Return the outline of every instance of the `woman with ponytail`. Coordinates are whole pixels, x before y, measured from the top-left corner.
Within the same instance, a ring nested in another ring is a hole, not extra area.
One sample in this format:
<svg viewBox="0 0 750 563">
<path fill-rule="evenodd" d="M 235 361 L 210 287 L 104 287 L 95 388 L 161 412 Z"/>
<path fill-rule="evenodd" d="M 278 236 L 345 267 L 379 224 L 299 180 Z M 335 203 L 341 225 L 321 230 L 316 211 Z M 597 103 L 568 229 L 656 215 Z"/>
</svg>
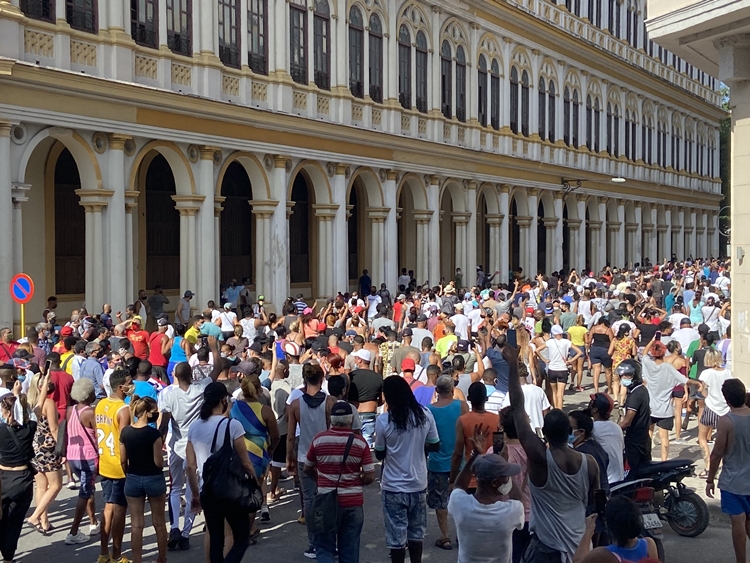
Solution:
<svg viewBox="0 0 750 563">
<path fill-rule="evenodd" d="M 165 518 L 166 484 L 163 472 L 163 442 L 161 434 L 155 427 L 148 425 L 157 421 L 159 414 L 157 402 L 151 397 L 140 397 L 133 395 L 131 403 L 131 425 L 122 429 L 120 436 L 120 458 L 126 478 L 124 490 L 131 516 L 131 543 L 133 563 L 142 563 L 145 500 L 148 498 L 152 515 L 152 522 L 156 532 L 158 552 L 157 563 L 166 563 L 167 541 L 167 532 Z"/>
</svg>

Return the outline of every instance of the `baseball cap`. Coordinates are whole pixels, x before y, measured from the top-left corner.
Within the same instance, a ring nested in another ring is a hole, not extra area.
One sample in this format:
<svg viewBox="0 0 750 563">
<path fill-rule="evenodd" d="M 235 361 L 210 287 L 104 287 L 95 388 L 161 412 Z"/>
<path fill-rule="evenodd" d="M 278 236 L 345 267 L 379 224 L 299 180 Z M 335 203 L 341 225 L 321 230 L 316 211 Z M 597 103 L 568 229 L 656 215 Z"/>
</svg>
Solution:
<svg viewBox="0 0 750 563">
<path fill-rule="evenodd" d="M 371 354 L 368 350 L 364 349 L 360 349 L 352 353 L 353 357 L 361 359 L 369 363 L 371 360 Z"/>
<path fill-rule="evenodd" d="M 332 406 L 330 414 L 332 416 L 345 416 L 353 414 L 353 410 L 350 404 L 346 401 L 338 401 Z"/>
<path fill-rule="evenodd" d="M 454 307 L 454 309 L 458 311 L 458 310 L 463 311 L 464 309 L 464 305 L 461 303 L 457 303 Z"/>
<path fill-rule="evenodd" d="M 230 303 L 228 302 L 223 305 L 224 309 L 228 310 L 232 308 L 232 303 Z"/>
<path fill-rule="evenodd" d="M 354 306 L 353 312 L 358 315 L 364 310 L 364 308 L 360 306 L 356 306 L 355 308 Z"/>
<path fill-rule="evenodd" d="M 409 336 L 409 337 L 413 336 L 413 332 L 411 328 L 407 327 L 402 330 L 402 336 Z"/>
<path fill-rule="evenodd" d="M 168 320 L 164 318 L 159 318 L 157 321 L 157 325 L 160 326 L 167 326 L 168 324 Z"/>
<path fill-rule="evenodd" d="M 462 352 L 467 352 L 469 348 L 469 341 L 465 340 L 458 340 L 457 343 L 457 351 Z"/>
<path fill-rule="evenodd" d="M 685 317 L 686 318 L 682 318 L 680 322 L 680 326 L 687 325 L 692 325 L 691 321 L 689 318 Z"/>
<path fill-rule="evenodd" d="M 61 328 L 60 333 L 61 336 L 64 337 L 72 336 L 73 334 L 73 328 L 69 326 L 65 326 Z"/>
<path fill-rule="evenodd" d="M 402 361 L 401 366 L 401 371 L 407 372 L 406 371 L 414 372 L 415 370 L 415 363 L 413 359 L 409 358 L 406 358 Z"/>
<path fill-rule="evenodd" d="M 190 298 L 194 296 L 194 293 L 191 291 L 190 290 L 186 290 L 184 293 L 184 298 Z"/>
<path fill-rule="evenodd" d="M 417 316 L 416 321 L 419 322 L 425 322 L 428 320 L 426 315 L 422 314 L 421 314 Z"/>
<path fill-rule="evenodd" d="M 136 314 L 133 318 L 132 316 L 132 322 L 135 323 L 142 324 L 143 321 L 141 316 L 137 315 Z"/>
<path fill-rule="evenodd" d="M 612 398 L 608 394 L 604 393 L 596 393 L 590 395 L 590 398 L 593 403 L 592 407 L 596 407 L 600 412 L 606 415 L 610 414 L 614 407 L 614 403 Z"/>
<path fill-rule="evenodd" d="M 219 382 L 212 382 L 205 387 L 204 394 L 204 400 L 208 402 L 217 402 L 224 398 L 229 396 L 229 392 L 224 384 Z"/>
<path fill-rule="evenodd" d="M 283 350 L 285 354 L 296 357 L 300 355 L 300 348 L 297 343 L 290 341 L 286 341 L 283 347 Z"/>
<path fill-rule="evenodd" d="M 544 313 L 547 314 L 552 314 L 554 311 L 553 305 L 550 303 L 548 303 L 544 305 Z"/>
<path fill-rule="evenodd" d="M 562 335 L 564 332 L 562 327 L 558 325 L 553 325 L 551 329 L 551 334 L 554 335 Z"/>
<path fill-rule="evenodd" d="M 313 308 L 307 307 L 303 309 L 303 315 L 311 314 L 313 312 L 312 309 Z"/>
<path fill-rule="evenodd" d="M 345 336 L 348 337 L 356 336 L 357 334 L 357 332 L 351 329 L 346 331 Z"/>
<path fill-rule="evenodd" d="M 405 300 L 406 298 L 405 294 L 399 294 L 397 298 L 397 300 Z"/>
<path fill-rule="evenodd" d="M 30 367 L 30 363 L 26 360 L 22 358 L 12 358 L 12 363 L 15 368 L 25 369 L 29 369 Z"/>
<path fill-rule="evenodd" d="M 710 327 L 707 324 L 703 323 L 699 325 L 697 331 L 698 329 L 699 334 L 703 335 L 707 335 L 710 331 Z"/>
<path fill-rule="evenodd" d="M 246 360 L 248 361 L 243 361 L 233 368 L 232 367 L 232 371 L 248 375 L 261 371 L 258 363 L 254 360 Z"/>
<path fill-rule="evenodd" d="M 257 299 L 257 301 L 264 301 L 265 299 L 263 295 L 259 295 Z"/>
<path fill-rule="evenodd" d="M 492 453 L 478 456 L 474 462 L 472 469 L 478 481 L 486 482 L 490 482 L 501 477 L 509 477 L 517 475 L 521 472 L 521 465 L 507 462 L 501 455 Z"/>
</svg>

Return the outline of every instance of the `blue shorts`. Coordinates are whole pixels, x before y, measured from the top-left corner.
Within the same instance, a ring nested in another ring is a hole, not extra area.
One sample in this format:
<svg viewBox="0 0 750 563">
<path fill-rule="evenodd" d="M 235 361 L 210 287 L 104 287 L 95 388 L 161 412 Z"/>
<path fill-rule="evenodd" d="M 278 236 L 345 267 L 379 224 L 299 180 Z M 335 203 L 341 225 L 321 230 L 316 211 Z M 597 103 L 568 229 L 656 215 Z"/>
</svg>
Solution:
<svg viewBox="0 0 750 563">
<path fill-rule="evenodd" d="M 97 473 L 96 460 L 68 460 L 72 473 L 80 480 L 80 486 L 78 496 L 79 498 L 88 499 L 92 497 L 95 493 L 95 478 Z"/>
<path fill-rule="evenodd" d="M 750 495 L 740 495 L 723 490 L 721 490 L 721 508 L 722 512 L 731 516 L 740 515 L 750 515 Z"/>
<path fill-rule="evenodd" d="M 124 493 L 126 478 L 118 479 L 114 479 L 103 477 L 101 481 L 104 501 L 107 504 L 113 504 L 121 506 L 127 506 L 127 501 Z"/>
<path fill-rule="evenodd" d="M 166 482 L 163 474 L 143 476 L 140 475 L 128 474 L 125 480 L 124 493 L 125 497 L 146 498 L 152 498 L 166 495 Z"/>
<path fill-rule="evenodd" d="M 407 541 L 422 541 L 426 533 L 427 517 L 427 507 L 425 491 L 410 493 L 399 493 L 387 491 L 382 491 L 382 501 L 387 547 L 391 549 L 398 549 L 407 548 Z"/>
</svg>

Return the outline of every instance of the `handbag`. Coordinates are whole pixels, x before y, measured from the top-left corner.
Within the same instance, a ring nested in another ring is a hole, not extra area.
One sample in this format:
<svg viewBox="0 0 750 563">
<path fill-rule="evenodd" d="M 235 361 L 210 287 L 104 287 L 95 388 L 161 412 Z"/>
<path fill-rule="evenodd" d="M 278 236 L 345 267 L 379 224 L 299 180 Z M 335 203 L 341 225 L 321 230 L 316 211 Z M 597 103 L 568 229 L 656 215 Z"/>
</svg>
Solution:
<svg viewBox="0 0 750 563">
<path fill-rule="evenodd" d="M 224 443 L 219 449 L 215 451 L 218 432 L 221 425 L 221 420 L 218 425 L 214 434 L 211 449 L 212 453 L 205 462 L 203 468 L 203 484 L 201 495 L 205 495 L 218 504 L 230 504 L 249 513 L 258 512 L 263 502 L 263 494 L 257 481 L 248 475 L 235 451 L 231 440 L 229 428 L 231 420 L 227 419 Z"/>
<path fill-rule="evenodd" d="M 342 475 L 345 464 L 351 449 L 355 434 L 351 434 L 348 439 L 342 460 L 339 474 L 336 486 L 332 491 L 321 494 L 316 493 L 313 499 L 310 511 L 310 528 L 313 533 L 318 534 L 328 533 L 332 531 L 336 528 L 338 517 L 338 506 L 337 491 Z"/>
<path fill-rule="evenodd" d="M 58 423 L 58 425 L 55 448 L 54 449 L 54 454 L 59 457 L 67 457 L 67 420 L 63 420 Z"/>
</svg>

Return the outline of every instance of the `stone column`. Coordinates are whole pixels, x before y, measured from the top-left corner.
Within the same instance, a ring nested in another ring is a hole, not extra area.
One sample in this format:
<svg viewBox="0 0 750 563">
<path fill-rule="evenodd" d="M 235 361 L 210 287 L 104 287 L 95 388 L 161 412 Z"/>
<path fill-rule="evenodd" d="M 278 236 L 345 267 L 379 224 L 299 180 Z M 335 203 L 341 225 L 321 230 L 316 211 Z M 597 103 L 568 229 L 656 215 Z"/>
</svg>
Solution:
<svg viewBox="0 0 750 563">
<path fill-rule="evenodd" d="M 634 235 L 632 250 L 633 254 L 632 259 L 633 263 L 637 263 L 642 264 L 643 250 L 643 238 L 645 237 L 639 227 L 643 224 L 642 217 L 642 202 L 638 201 L 634 205 L 635 217 L 635 222 L 638 227 Z"/>
<path fill-rule="evenodd" d="M 0 239 L 7 242 L 0 246 L 0 290 L 7 291 L 11 280 L 14 274 L 13 269 L 13 245 L 6 243 L 13 240 L 13 209 L 11 175 L 10 135 L 12 126 L 9 122 L 0 121 Z M 0 325 L 13 327 L 13 311 L 12 300 L 7 296 L 0 300 Z"/>
<path fill-rule="evenodd" d="M 689 231 L 688 242 L 689 242 L 687 251 L 688 257 L 692 258 L 694 259 L 697 255 L 696 225 L 697 214 L 693 209 L 690 213 L 691 220 L 690 221 L 691 227 Z"/>
<path fill-rule="evenodd" d="M 653 264 L 656 259 L 656 251 L 652 252 L 652 242 L 655 238 L 653 225 L 648 225 L 644 224 L 642 227 L 642 233 L 644 248 L 643 253 L 641 257 L 641 265 L 643 265 L 643 260 L 647 257 L 651 259 Z"/>
<path fill-rule="evenodd" d="M 427 186 L 427 191 L 428 209 L 435 210 L 430 218 L 428 239 L 429 251 L 428 276 L 424 278 L 429 280 L 431 285 L 435 285 L 439 283 L 440 277 L 440 247 L 439 242 L 440 238 L 439 211 L 440 207 L 439 196 L 439 185 L 440 181 L 439 177 L 432 175 Z M 418 283 L 423 283 L 425 279 L 418 279 Z"/>
<path fill-rule="evenodd" d="M 255 218 L 255 253 L 254 274 L 256 290 L 256 295 L 263 295 L 269 303 L 273 305 L 278 313 L 283 302 L 269 301 L 277 298 L 273 293 L 273 278 L 275 274 L 272 266 L 273 258 L 271 254 L 271 236 L 274 214 L 279 202 L 272 200 L 250 200 L 250 204 Z"/>
<path fill-rule="evenodd" d="M 557 217 L 543 218 L 543 224 L 546 230 L 545 232 L 546 238 L 545 243 L 546 247 L 544 271 L 547 275 L 556 270 L 555 265 L 558 242 L 561 246 L 562 242 L 560 239 L 556 239 L 556 232 L 558 221 Z"/>
<path fill-rule="evenodd" d="M 673 232 L 677 233 L 677 245 L 675 252 L 677 255 L 678 260 L 684 260 L 686 257 L 685 249 L 684 222 L 684 217 L 685 215 L 684 208 L 679 208 L 678 213 L 678 221 L 677 225 L 673 225 Z"/>
<path fill-rule="evenodd" d="M 582 246 L 579 245 L 584 242 L 581 236 L 580 231 L 582 223 L 582 220 L 578 219 L 568 219 L 566 220 L 569 231 L 568 256 L 569 269 L 576 268 L 580 274 L 583 268 L 579 269 L 578 264 L 581 260 L 585 261 L 585 244 Z"/>
<path fill-rule="evenodd" d="M 555 192 L 554 201 L 554 209 L 555 217 L 560 219 L 556 222 L 553 243 L 554 252 L 553 256 L 552 269 L 548 270 L 548 273 L 554 271 L 560 271 L 563 267 L 564 260 L 563 257 L 563 192 Z M 556 113 L 560 114 L 563 112 L 558 112 Z M 560 131 L 559 127 L 556 131 Z"/>
<path fill-rule="evenodd" d="M 22 205 L 28 201 L 27 192 L 32 188 L 31 184 L 12 183 L 12 190 L 13 216 L 13 242 L 12 246 L 13 256 L 13 269 L 15 273 L 24 272 L 23 251 L 23 222 Z"/>
<path fill-rule="evenodd" d="M 128 291 L 128 279 L 132 287 L 134 273 L 132 261 L 132 256 L 128 267 L 127 261 L 122 259 L 122 242 L 127 238 L 126 213 L 126 188 L 125 155 L 124 150 L 125 144 L 133 138 L 125 135 L 111 134 L 108 137 L 108 171 L 107 186 L 113 193 L 110 204 L 104 211 L 105 215 L 104 219 L 107 226 L 105 233 L 105 246 L 106 250 L 102 258 L 104 265 L 103 270 L 106 281 L 105 299 L 111 304 L 113 311 L 124 311 L 129 301 L 135 295 L 134 291 Z"/>
<path fill-rule="evenodd" d="M 103 246 L 104 236 L 102 211 L 107 205 L 113 194 L 112 191 L 99 189 L 93 190 L 86 190 L 80 189 L 75 191 L 80 199 L 80 205 L 84 206 L 85 214 L 86 242 L 85 249 L 85 305 L 91 311 L 98 311 L 105 301 L 105 293 L 104 280 L 101 270 L 101 260 L 104 250 Z"/>
<path fill-rule="evenodd" d="M 334 229 L 333 224 L 338 206 L 330 204 L 313 204 L 313 208 L 317 222 L 318 229 L 317 270 L 317 289 L 315 297 L 325 299 L 335 295 L 333 284 L 334 257 L 333 252 L 333 233 Z"/>
<path fill-rule="evenodd" d="M 370 275 L 373 284 L 379 289 L 381 283 L 385 282 L 385 264 L 384 259 L 385 249 L 389 244 L 393 244 L 394 240 L 385 238 L 385 223 L 388 217 L 389 212 L 388 208 L 376 207 L 373 208 L 367 208 L 368 217 L 371 224 L 371 235 L 372 245 L 371 252 L 372 260 L 370 266 Z"/>
<path fill-rule="evenodd" d="M 619 232 L 622 225 L 619 221 L 616 222 L 610 221 L 607 223 L 608 247 L 609 252 L 607 257 L 609 262 L 612 267 L 622 267 L 619 258 Z"/>
<path fill-rule="evenodd" d="M 431 239 L 430 234 L 431 223 L 433 218 L 437 213 L 429 211 L 414 212 L 414 219 L 417 225 L 416 232 L 416 243 L 417 262 L 415 271 L 415 275 L 418 284 L 422 284 L 430 275 L 430 259 L 429 243 Z"/>
<path fill-rule="evenodd" d="M 653 205 L 650 211 L 652 230 L 649 238 L 648 257 L 652 263 L 658 263 L 658 233 L 656 229 L 658 212 L 656 208 Z"/>
<path fill-rule="evenodd" d="M 720 248 L 719 235 L 719 220 L 718 213 L 713 213 L 711 216 L 711 224 L 712 228 L 708 230 L 710 235 L 711 241 L 711 254 L 716 257 L 720 256 L 722 253 Z M 733 239 L 733 244 L 738 245 L 737 239 Z"/>
<path fill-rule="evenodd" d="M 596 274 L 606 266 L 608 256 L 607 255 L 607 205 L 606 207 L 607 198 L 600 198 L 598 203 L 599 211 L 599 216 L 602 223 L 598 239 L 599 243 L 598 247 L 599 251 L 598 267 L 594 269 Z"/>
<path fill-rule="evenodd" d="M 528 207 L 531 221 L 528 229 L 527 262 L 528 270 L 524 269 L 529 278 L 535 278 L 538 272 L 538 242 L 537 238 L 538 234 L 538 189 L 531 187 L 528 191 Z M 532 133 L 538 134 L 538 130 L 531 128 Z M 532 116 L 536 112 L 531 112 Z"/>
<path fill-rule="evenodd" d="M 500 214 L 486 214 L 484 218 L 489 227 L 489 240 L 485 240 L 485 244 L 489 246 L 489 263 L 484 266 L 486 272 L 491 272 L 500 271 L 502 274 L 501 263 L 501 226 L 504 216 Z"/>
<path fill-rule="evenodd" d="M 617 212 L 619 225 L 616 236 L 616 266 L 621 267 L 626 263 L 625 254 L 625 213 L 624 206 L 625 200 L 621 199 L 617 199 Z"/>
<path fill-rule="evenodd" d="M 625 223 L 625 231 L 627 243 L 626 248 L 627 253 L 624 264 L 629 268 L 633 267 L 632 265 L 639 261 L 636 258 L 636 239 L 639 239 L 638 235 L 639 223 Z"/>
<path fill-rule="evenodd" d="M 272 217 L 271 237 L 269 241 L 269 252 L 271 269 L 273 273 L 272 278 L 272 288 L 267 296 L 278 308 L 290 294 L 289 281 L 289 272 L 288 223 L 287 212 L 288 208 L 287 195 L 287 164 L 291 170 L 291 163 L 287 156 L 275 155 L 273 159 L 274 167 L 269 176 L 269 188 L 272 200 L 278 201 Z"/>
<path fill-rule="evenodd" d="M 668 242 L 667 240 L 669 236 L 668 231 L 669 227 L 666 225 L 658 225 L 657 228 L 658 245 L 657 256 L 653 261 L 654 264 L 662 262 L 664 258 L 668 256 L 668 252 L 667 247 Z"/>
<path fill-rule="evenodd" d="M 464 213 L 454 212 L 451 217 L 452 221 L 455 225 L 455 254 L 454 259 L 455 263 L 455 267 L 460 267 L 466 277 L 464 283 L 469 283 L 470 278 L 476 271 L 476 264 L 471 270 L 468 263 L 468 235 L 467 230 L 469 219 L 468 213 Z"/>
<path fill-rule="evenodd" d="M 221 285 L 221 234 L 220 219 L 223 209 L 222 205 L 226 198 L 219 196 L 214 196 L 214 216 L 213 220 L 214 236 L 214 286 L 218 292 Z"/>
<path fill-rule="evenodd" d="M 536 253 L 536 248 L 530 249 L 530 227 L 532 223 L 532 217 L 528 217 L 516 216 L 516 222 L 519 227 L 519 264 L 522 269 L 523 267 L 524 276 L 532 278 L 536 276 L 531 272 L 530 259 L 531 261 L 530 253 Z"/>
<path fill-rule="evenodd" d="M 587 234 L 586 211 L 586 202 L 589 197 L 585 194 L 577 194 L 576 199 L 577 211 L 578 217 L 581 223 L 578 232 L 578 253 L 575 260 L 571 260 L 571 267 L 577 267 L 579 274 L 586 269 L 587 261 L 593 262 L 593 256 L 589 257 L 586 253 L 586 240 Z"/>
<path fill-rule="evenodd" d="M 466 207 L 468 214 L 466 229 L 466 248 L 463 272 L 467 275 L 471 272 L 475 272 L 478 263 L 477 252 L 477 188 L 478 186 L 476 181 L 470 181 L 467 183 L 466 200 Z M 489 264 L 483 264 L 485 271 L 494 273 L 494 270 L 490 270 Z M 476 72 L 471 72 L 472 80 L 476 80 Z M 476 119 L 476 112 L 473 112 L 470 117 Z"/>
<path fill-rule="evenodd" d="M 176 203 L 176 208 L 180 216 L 180 295 L 189 290 L 195 292 L 197 285 L 197 271 L 198 267 L 196 245 L 197 232 L 196 225 L 196 216 L 200 208 L 191 196 L 171 196 Z M 193 308 L 201 310 L 204 305 L 201 301 L 196 300 Z"/>
<path fill-rule="evenodd" d="M 667 229 L 665 230 L 664 239 L 664 254 L 660 258 L 662 261 L 665 258 L 670 261 L 673 250 L 671 238 L 673 220 L 672 216 L 671 209 L 667 208 L 665 211 L 665 216 Z"/>
<path fill-rule="evenodd" d="M 505 184 L 500 187 L 500 209 L 501 217 L 499 238 L 499 259 L 500 281 L 504 283 L 508 283 L 510 266 L 509 261 L 510 251 L 509 220 L 510 222 L 509 211 L 509 198 L 510 186 Z"/>
<path fill-rule="evenodd" d="M 196 189 L 201 199 L 194 199 L 195 203 L 199 208 L 199 212 L 196 216 L 197 258 L 196 287 L 195 291 L 197 295 L 195 302 L 199 303 L 202 308 L 208 300 L 215 300 L 218 304 L 218 286 L 215 286 L 215 271 L 205 265 L 213 265 L 215 258 L 216 246 L 214 238 L 215 196 L 217 192 L 214 171 L 215 154 L 221 150 L 216 147 L 203 145 L 200 149 L 200 160 L 198 164 L 199 173 Z"/>
<path fill-rule="evenodd" d="M 139 271 L 142 266 L 139 262 L 134 250 L 139 248 L 138 240 L 137 217 L 133 217 L 137 212 L 137 203 L 139 195 L 139 191 L 125 191 L 125 267 L 126 271 L 125 282 L 125 295 L 120 297 L 119 300 L 127 302 L 127 296 L 135 295 L 135 280 L 139 278 Z M 110 299 L 114 301 L 115 297 L 111 295 Z M 124 308 L 116 309 L 118 310 L 124 310 Z"/>
<path fill-rule="evenodd" d="M 347 179 L 349 175 L 349 169 L 347 165 L 341 164 L 335 164 L 335 173 L 331 187 L 333 203 L 337 206 L 332 225 L 332 256 L 339 257 L 348 257 L 349 253 L 348 245 L 347 214 Z M 348 262 L 345 262 L 346 267 L 334 267 L 332 273 L 332 295 L 336 295 L 338 291 L 344 292 L 348 290 Z M 383 279 L 378 278 L 377 284 L 378 288 Z M 378 260 L 382 260 L 382 253 L 376 256 Z M 376 279 L 373 275 L 372 279 L 374 284 Z"/>
<path fill-rule="evenodd" d="M 397 188 L 396 181 L 398 173 L 392 170 L 388 170 L 385 174 L 385 181 L 383 182 L 384 200 L 385 207 L 388 211 L 384 226 L 384 237 L 387 242 L 384 246 L 383 253 L 384 267 L 383 280 L 391 291 L 398 291 L 397 279 L 399 274 L 398 266 L 398 253 L 399 243 L 398 234 L 397 203 L 396 196 Z"/>
<path fill-rule="evenodd" d="M 603 224 L 603 221 L 589 221 L 587 224 L 590 243 L 589 244 L 593 255 L 590 260 L 590 267 L 596 274 L 603 268 L 601 248 L 600 239 L 603 238 L 601 233 Z"/>
</svg>

